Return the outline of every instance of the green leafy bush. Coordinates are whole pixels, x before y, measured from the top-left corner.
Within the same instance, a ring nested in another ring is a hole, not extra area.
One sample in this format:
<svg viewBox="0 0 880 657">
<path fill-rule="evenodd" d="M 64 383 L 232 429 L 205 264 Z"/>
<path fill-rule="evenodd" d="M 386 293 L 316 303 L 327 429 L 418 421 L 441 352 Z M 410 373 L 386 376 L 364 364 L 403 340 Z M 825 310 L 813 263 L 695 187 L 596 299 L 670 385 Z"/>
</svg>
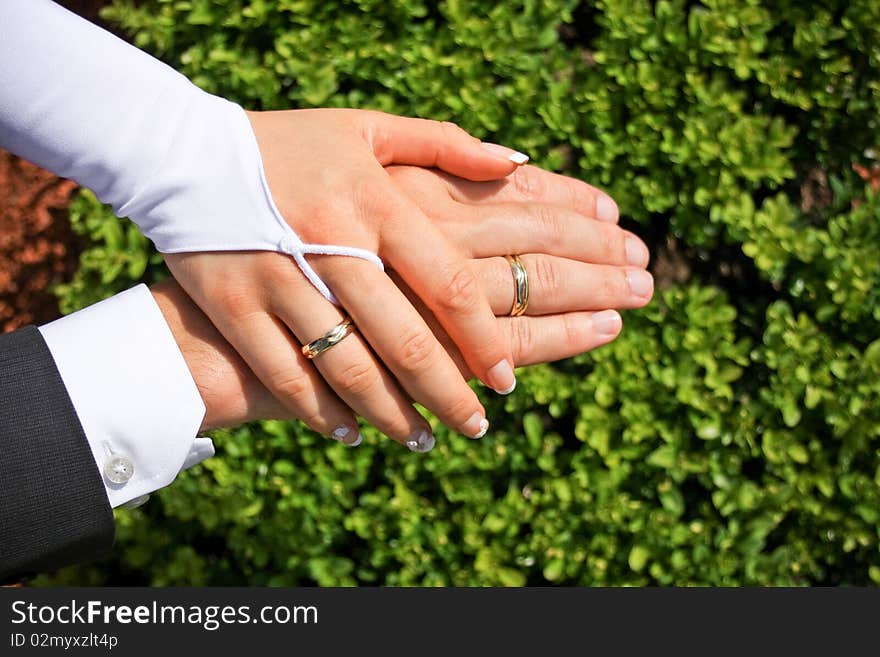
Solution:
<svg viewBox="0 0 880 657">
<path fill-rule="evenodd" d="M 455 121 L 475 134 L 525 150 L 544 166 L 606 186 L 651 245 L 661 290 L 648 309 L 627 314 L 625 332 L 614 344 L 573 360 L 524 370 L 511 398 L 484 396 L 494 422 L 491 434 L 476 444 L 437 427 L 437 449 L 418 459 L 368 430 L 366 444 L 355 451 L 331 444 L 295 423 L 266 422 L 215 434 L 221 455 L 187 472 L 140 510 L 118 513 L 118 548 L 107 563 L 64 571 L 41 581 L 181 584 L 460 585 L 585 584 L 880 584 L 880 197 L 854 173 L 853 164 L 872 167 L 880 118 L 880 5 L 876 1 L 642 0 L 571 1 L 383 0 L 117 0 L 105 16 L 203 87 L 255 109 L 319 106 L 365 107 Z M 76 281 L 58 291 L 70 311 L 140 280 L 165 276 L 147 243 L 84 192 L 73 208 L 77 229 L 92 240 Z"/>
</svg>

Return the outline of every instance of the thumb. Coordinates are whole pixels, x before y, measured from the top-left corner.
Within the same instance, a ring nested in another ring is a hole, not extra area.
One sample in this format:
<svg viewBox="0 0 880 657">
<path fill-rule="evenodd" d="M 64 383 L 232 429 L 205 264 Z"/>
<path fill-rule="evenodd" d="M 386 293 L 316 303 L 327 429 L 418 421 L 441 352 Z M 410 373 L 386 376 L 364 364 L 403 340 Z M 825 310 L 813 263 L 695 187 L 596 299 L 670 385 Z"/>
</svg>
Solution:
<svg viewBox="0 0 880 657">
<path fill-rule="evenodd" d="M 454 175 L 474 181 L 496 180 L 507 176 L 519 166 L 528 161 L 528 156 L 512 149 L 496 144 L 482 142 L 453 123 L 396 116 L 379 112 L 371 113 L 366 126 L 366 133 L 376 158 L 382 165 L 401 164 L 437 168 Z"/>
</svg>

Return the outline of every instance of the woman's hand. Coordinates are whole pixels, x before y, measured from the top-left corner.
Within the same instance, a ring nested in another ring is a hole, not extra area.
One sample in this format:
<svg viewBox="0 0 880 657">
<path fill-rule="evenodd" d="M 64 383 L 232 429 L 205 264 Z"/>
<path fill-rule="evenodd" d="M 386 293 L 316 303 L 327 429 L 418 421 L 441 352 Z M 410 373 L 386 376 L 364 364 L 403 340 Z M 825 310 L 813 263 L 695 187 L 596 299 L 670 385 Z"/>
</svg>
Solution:
<svg viewBox="0 0 880 657">
<path fill-rule="evenodd" d="M 341 322 L 345 313 L 322 296 L 288 256 L 264 252 L 166 254 L 172 273 L 276 397 L 317 432 L 354 439 L 357 427 L 350 408 L 400 443 L 423 445 L 430 434 L 428 425 L 410 404 L 412 398 L 431 410 L 447 425 L 473 438 L 486 431 L 485 411 L 452 360 L 404 295 L 378 267 L 357 257 L 310 256 L 308 262 L 337 297 L 357 328 L 356 334 L 310 363 L 299 349 Z M 512 172 L 525 157 L 507 148 L 482 143 L 454 125 L 350 109 L 249 113 L 275 206 L 303 243 L 354 247 L 378 254 L 429 307 L 481 381 L 500 392 L 510 392 L 515 384 L 510 349 L 462 252 L 444 236 L 417 205 L 394 185 L 382 165 L 400 163 L 438 167 L 473 180 L 498 179 Z M 313 363 L 330 386 L 324 385 Z"/>
<path fill-rule="evenodd" d="M 387 169 L 397 184 L 415 199 L 445 235 L 464 250 L 499 323 L 510 342 L 517 367 L 574 356 L 611 341 L 619 334 L 623 321 L 615 309 L 633 309 L 645 306 L 653 297 L 653 278 L 646 268 L 650 259 L 648 249 L 637 236 L 616 226 L 617 210 L 601 212 L 600 205 L 609 202 L 606 195 L 588 184 L 530 166 L 522 167 L 502 181 L 475 183 L 439 172 L 411 166 L 394 166 Z M 514 287 L 510 264 L 502 255 L 519 254 L 530 281 L 529 303 L 524 317 L 507 317 L 514 300 Z M 424 317 L 467 379 L 472 377 L 465 360 L 419 299 L 392 272 L 392 276 Z M 603 221 L 591 218 L 601 214 Z"/>
</svg>

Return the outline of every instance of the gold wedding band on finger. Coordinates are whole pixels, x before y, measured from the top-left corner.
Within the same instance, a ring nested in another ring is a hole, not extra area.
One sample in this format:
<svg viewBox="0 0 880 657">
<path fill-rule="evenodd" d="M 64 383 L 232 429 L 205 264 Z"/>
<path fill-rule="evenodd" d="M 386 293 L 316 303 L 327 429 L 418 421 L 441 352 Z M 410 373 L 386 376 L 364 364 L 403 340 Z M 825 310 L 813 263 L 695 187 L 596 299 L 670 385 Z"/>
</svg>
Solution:
<svg viewBox="0 0 880 657">
<path fill-rule="evenodd" d="M 301 347 L 302 352 L 308 359 L 313 359 L 330 349 L 334 346 L 338 344 L 355 330 L 353 323 L 350 317 L 346 316 L 342 322 L 338 324 L 325 334 Z"/>
<path fill-rule="evenodd" d="M 529 284 L 527 272 L 523 264 L 518 255 L 509 255 L 504 256 L 510 265 L 514 281 L 514 299 L 509 314 L 510 317 L 517 317 L 523 315 L 526 311 L 529 300 Z"/>
</svg>

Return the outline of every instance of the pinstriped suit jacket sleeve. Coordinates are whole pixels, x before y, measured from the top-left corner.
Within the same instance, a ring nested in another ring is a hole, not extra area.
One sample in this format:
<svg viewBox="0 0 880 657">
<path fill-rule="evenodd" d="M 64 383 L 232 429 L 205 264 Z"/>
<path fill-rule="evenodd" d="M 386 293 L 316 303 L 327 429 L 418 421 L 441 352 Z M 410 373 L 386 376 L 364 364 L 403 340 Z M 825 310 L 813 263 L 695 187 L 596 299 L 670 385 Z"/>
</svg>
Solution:
<svg viewBox="0 0 880 657">
<path fill-rule="evenodd" d="M 112 547 L 115 526 L 105 487 L 73 405 L 51 354 L 39 330 L 34 327 L 28 327 L 0 337 L 0 582 L 27 574 L 51 569 L 103 555 Z"/>
</svg>

